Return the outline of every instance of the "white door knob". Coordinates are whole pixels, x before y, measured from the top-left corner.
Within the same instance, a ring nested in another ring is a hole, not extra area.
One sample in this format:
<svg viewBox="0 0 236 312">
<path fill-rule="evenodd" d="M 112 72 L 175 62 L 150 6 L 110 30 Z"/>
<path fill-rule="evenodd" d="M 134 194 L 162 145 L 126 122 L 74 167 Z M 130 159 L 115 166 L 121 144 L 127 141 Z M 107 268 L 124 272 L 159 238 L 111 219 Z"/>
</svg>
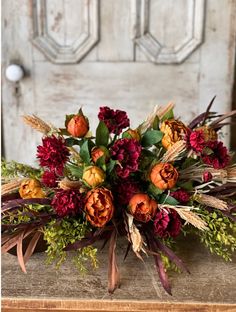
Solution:
<svg viewBox="0 0 236 312">
<path fill-rule="evenodd" d="M 6 77 L 7 79 L 12 82 L 17 82 L 21 80 L 23 78 L 24 74 L 23 68 L 19 65 L 15 64 L 13 64 L 9 65 L 6 69 L 6 73 L 5 71 Z"/>
</svg>

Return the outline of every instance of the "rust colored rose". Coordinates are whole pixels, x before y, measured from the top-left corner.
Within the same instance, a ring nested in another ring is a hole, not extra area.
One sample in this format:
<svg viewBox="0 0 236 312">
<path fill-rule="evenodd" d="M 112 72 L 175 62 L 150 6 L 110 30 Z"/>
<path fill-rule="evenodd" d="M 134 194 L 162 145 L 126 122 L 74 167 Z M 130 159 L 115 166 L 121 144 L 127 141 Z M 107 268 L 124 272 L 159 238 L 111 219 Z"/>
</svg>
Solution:
<svg viewBox="0 0 236 312">
<path fill-rule="evenodd" d="M 188 131 L 188 128 L 181 122 L 174 119 L 169 119 L 171 120 L 166 120 L 162 122 L 160 129 L 164 134 L 163 138 L 162 139 L 162 144 L 167 150 L 176 143 L 176 142 L 181 140 L 184 139 Z"/>
<path fill-rule="evenodd" d="M 94 147 L 91 152 L 91 156 L 94 163 L 96 163 L 98 159 L 104 156 L 106 156 L 106 158 L 108 158 L 107 155 L 108 157 L 108 152 L 104 147 L 104 149 L 101 147 Z"/>
<path fill-rule="evenodd" d="M 81 115 L 73 115 L 75 116 L 71 118 L 67 125 L 67 130 L 72 136 L 80 138 L 85 136 L 89 129 L 89 124 L 87 118 L 83 115 L 79 114 Z"/>
<path fill-rule="evenodd" d="M 97 227 L 103 227 L 112 217 L 114 212 L 113 197 L 111 191 L 105 188 L 96 188 L 89 191 L 86 196 L 85 203 L 85 208 L 84 208 L 86 215 L 87 220 L 94 226 Z"/>
<path fill-rule="evenodd" d="M 45 198 L 46 196 L 46 195 L 43 190 L 40 183 L 37 179 L 27 179 L 23 181 L 22 182 L 19 189 L 19 193 L 21 197 L 21 198 L 25 199 L 34 198 Z"/>
<path fill-rule="evenodd" d="M 125 134 L 123 135 L 127 135 L 124 137 L 128 137 L 129 139 L 129 137 L 138 141 L 140 141 L 141 138 L 139 132 L 135 129 L 136 130 L 130 129 L 129 129 L 123 133 Z"/>
<path fill-rule="evenodd" d="M 159 163 L 152 167 L 150 174 L 150 179 L 153 184 L 158 188 L 162 190 L 169 189 L 173 188 L 175 185 L 179 175 L 177 170 L 176 170 L 172 164 L 168 163 Z"/>
<path fill-rule="evenodd" d="M 137 220 L 145 223 L 151 220 L 154 216 L 158 206 L 157 202 L 150 198 L 147 194 L 140 193 L 138 194 L 133 195 L 129 202 L 129 208 L 130 212 L 134 217 Z"/>
<path fill-rule="evenodd" d="M 87 167 L 84 172 L 83 175 L 82 179 L 90 186 L 93 187 L 95 187 L 104 182 L 105 178 L 105 174 L 103 170 L 100 168 L 96 166 L 89 166 L 91 167 Z"/>
<path fill-rule="evenodd" d="M 204 138 L 205 142 L 212 141 L 216 141 L 218 137 L 216 131 L 210 127 L 206 125 L 203 126 L 195 129 L 195 131 L 202 131 L 203 133 Z"/>
</svg>

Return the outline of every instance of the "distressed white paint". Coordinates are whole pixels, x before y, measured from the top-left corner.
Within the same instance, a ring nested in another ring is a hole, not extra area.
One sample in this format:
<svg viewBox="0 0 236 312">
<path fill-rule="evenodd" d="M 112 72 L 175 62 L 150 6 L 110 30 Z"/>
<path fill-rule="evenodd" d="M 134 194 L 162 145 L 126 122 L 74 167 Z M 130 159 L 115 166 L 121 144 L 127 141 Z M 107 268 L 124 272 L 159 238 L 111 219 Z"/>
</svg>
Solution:
<svg viewBox="0 0 236 312">
<path fill-rule="evenodd" d="M 40 135 L 22 124 L 20 116 L 24 113 L 34 113 L 59 126 L 63 126 L 65 114 L 76 112 L 81 105 L 91 121 L 91 129 L 95 128 L 97 122 L 96 118 L 99 106 L 105 105 L 126 110 L 135 127 L 155 104 L 164 104 L 171 100 L 176 102 L 176 115 L 187 121 L 206 108 L 212 97 L 217 94 L 215 107 L 221 111 L 229 110 L 232 92 L 235 45 L 235 0 L 218 1 L 207 0 L 204 13 L 203 0 L 188 1 L 182 0 L 138 0 L 103 0 L 99 1 L 91 0 L 48 0 L 47 15 L 42 13 L 43 20 L 48 22 L 49 32 L 44 30 L 42 24 L 38 26 L 36 13 L 37 7 L 33 6 L 34 0 L 3 0 L 3 70 L 12 62 L 23 65 L 28 75 L 19 83 L 17 93 L 15 86 L 3 77 L 3 130 L 6 158 L 33 163 L 37 145 L 40 141 Z M 86 30 L 86 21 L 96 29 L 99 40 L 95 45 L 79 47 L 76 51 L 71 48 Z M 135 42 L 137 37 L 147 40 L 146 45 L 151 44 L 149 50 L 158 55 L 157 59 L 151 59 Z M 141 18 L 137 4 L 143 4 L 151 3 L 150 10 L 142 10 L 147 15 L 145 19 Z M 92 5 L 94 12 L 87 18 L 83 9 L 86 4 Z M 196 40 L 203 42 L 197 48 L 184 43 L 186 37 L 188 42 Z M 159 57 L 164 55 L 165 50 L 168 64 L 154 64 L 153 61 L 160 61 Z M 60 26 L 53 27 L 59 10 L 62 16 L 59 20 Z M 182 63 L 177 65 L 171 63 L 176 62 L 176 54 Z M 148 32 L 143 32 L 149 26 L 151 35 L 148 40 Z M 177 51 L 180 46 L 184 46 L 182 55 Z M 189 30 L 194 28 L 197 24 L 198 34 Z M 51 42 L 46 40 L 46 33 L 50 33 Z M 36 46 L 32 44 L 32 40 L 40 40 Z M 200 36 L 202 27 L 204 30 L 204 38 Z M 74 64 L 53 64 L 57 62 L 66 63 L 70 62 Z M 195 4 L 195 14 L 191 11 Z M 192 33 L 192 40 L 188 39 Z M 43 2 L 38 0 L 37 5 Z M 95 5 L 99 2 L 100 6 Z"/>
</svg>

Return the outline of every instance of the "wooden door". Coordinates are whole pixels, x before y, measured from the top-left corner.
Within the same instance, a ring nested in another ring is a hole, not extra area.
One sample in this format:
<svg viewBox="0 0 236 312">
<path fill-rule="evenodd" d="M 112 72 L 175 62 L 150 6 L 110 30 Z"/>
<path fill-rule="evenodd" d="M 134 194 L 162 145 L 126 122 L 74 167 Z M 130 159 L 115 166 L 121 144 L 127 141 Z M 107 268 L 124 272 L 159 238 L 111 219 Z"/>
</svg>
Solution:
<svg viewBox="0 0 236 312">
<path fill-rule="evenodd" d="M 3 72 L 3 132 L 6 159 L 13 159 L 23 162 L 34 163 L 36 147 L 40 140 L 40 136 L 21 123 L 21 115 L 33 113 L 58 126 L 63 124 L 65 114 L 76 112 L 81 105 L 86 115 L 91 119 L 91 127 L 95 129 L 96 117 L 99 106 L 104 105 L 127 110 L 134 127 L 138 124 L 155 104 L 164 104 L 172 100 L 176 103 L 177 114 L 187 121 L 204 109 L 214 95 L 218 94 L 214 108 L 224 112 L 231 108 L 235 46 L 236 0 L 95 0 L 3 0 L 3 17 L 2 21 L 3 41 L 2 51 L 4 72 L 9 63 L 18 63 L 24 67 L 26 75 L 17 85 L 7 81 Z"/>
</svg>

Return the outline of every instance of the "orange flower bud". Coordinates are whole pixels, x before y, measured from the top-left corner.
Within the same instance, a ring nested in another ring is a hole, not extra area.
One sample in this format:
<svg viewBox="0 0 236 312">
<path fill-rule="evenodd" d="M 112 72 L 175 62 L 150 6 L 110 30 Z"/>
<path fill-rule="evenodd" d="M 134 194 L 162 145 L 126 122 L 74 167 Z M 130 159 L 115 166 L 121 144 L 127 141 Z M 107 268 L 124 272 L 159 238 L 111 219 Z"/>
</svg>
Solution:
<svg viewBox="0 0 236 312">
<path fill-rule="evenodd" d="M 105 178 L 105 174 L 103 170 L 100 168 L 96 166 L 89 166 L 91 167 L 87 167 L 84 172 L 83 175 L 82 179 L 90 186 L 93 187 L 95 187 L 104 182 Z"/>
<path fill-rule="evenodd" d="M 183 123 L 174 119 L 169 119 L 171 120 L 166 120 L 162 122 L 160 129 L 164 134 L 163 138 L 162 139 L 162 145 L 167 149 L 168 149 L 175 144 L 174 143 L 183 139 L 187 133 L 188 129 Z"/>
<path fill-rule="evenodd" d="M 195 129 L 195 131 L 203 131 L 204 138 L 205 142 L 212 141 L 216 141 L 218 137 L 216 131 L 210 127 L 206 125 L 203 126 Z"/>
<path fill-rule="evenodd" d="M 104 188 L 97 188 L 89 191 L 86 196 L 85 203 L 85 208 L 84 208 L 86 215 L 87 220 L 94 226 L 97 227 L 102 227 L 112 218 L 114 211 L 113 198 L 112 194 L 108 189 Z"/>
<path fill-rule="evenodd" d="M 96 163 L 98 159 L 107 154 L 101 147 L 94 147 L 91 152 L 91 156 L 94 163 Z"/>
<path fill-rule="evenodd" d="M 147 194 L 139 193 L 140 194 L 136 194 L 130 199 L 129 204 L 129 208 L 130 212 L 134 217 L 137 220 L 143 222 L 147 222 L 151 220 L 154 216 L 158 206 L 157 202 L 149 197 Z"/>
<path fill-rule="evenodd" d="M 85 136 L 89 129 L 89 125 L 88 121 L 85 116 L 81 115 L 73 115 L 75 116 L 71 118 L 67 125 L 67 130 L 72 136 L 81 138 Z"/>
<path fill-rule="evenodd" d="M 158 188 L 162 190 L 170 189 L 174 187 L 177 181 L 179 175 L 177 170 L 176 170 L 172 164 L 168 163 L 159 163 L 152 167 L 150 174 L 150 179 L 153 184 Z"/>
<path fill-rule="evenodd" d="M 138 141 L 140 141 L 141 138 L 139 132 L 135 129 L 136 130 L 130 129 L 128 129 L 128 130 L 124 132 L 124 134 L 128 134 L 130 138 L 134 139 Z"/>
<path fill-rule="evenodd" d="M 40 182 L 36 179 L 25 179 L 27 180 L 23 180 L 20 186 L 19 191 L 20 196 L 24 199 L 35 198 L 45 198 L 46 196 L 46 195 L 42 189 L 41 186 Z"/>
</svg>

